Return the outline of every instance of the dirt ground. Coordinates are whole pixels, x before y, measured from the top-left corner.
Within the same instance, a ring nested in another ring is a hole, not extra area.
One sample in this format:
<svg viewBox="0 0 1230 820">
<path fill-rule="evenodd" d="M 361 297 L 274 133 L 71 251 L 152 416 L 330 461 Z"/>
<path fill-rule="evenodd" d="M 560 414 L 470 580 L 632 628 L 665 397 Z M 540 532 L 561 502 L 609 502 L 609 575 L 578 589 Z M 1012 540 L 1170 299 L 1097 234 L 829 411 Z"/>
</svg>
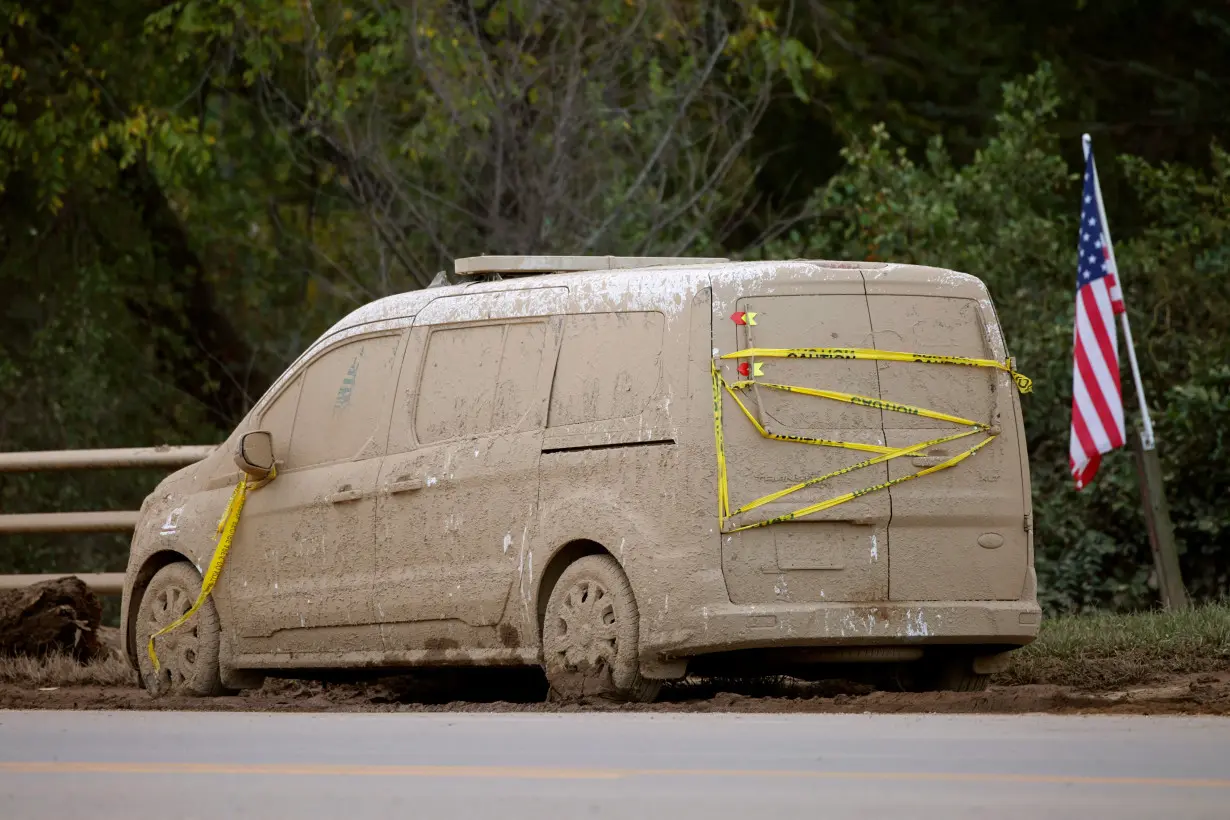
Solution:
<svg viewBox="0 0 1230 820">
<path fill-rule="evenodd" d="M 1045 713 L 1068 714 L 1230 714 L 1230 672 L 1180 676 L 1118 691 L 1087 692 L 1054 685 L 993 686 L 981 693 L 911 693 L 872 691 L 868 687 L 840 682 L 808 683 L 778 680 L 741 682 L 690 682 L 665 688 L 658 702 L 646 706 L 600 702 L 562 703 L 544 702 L 545 686 L 532 673 L 473 673 L 387 678 L 360 683 L 333 683 L 317 681 L 269 680 L 260 690 L 249 690 L 235 696 L 207 699 L 173 696 L 155 699 L 136 686 L 75 686 L 43 687 L 13 683 L 0 684 L 0 709 L 74 709 L 347 712 L 545 712 L 598 711 L 776 713 L 968 713 L 992 714 Z"/>
<path fill-rule="evenodd" d="M 598 711 L 774 713 L 889 713 L 1230 715 L 1230 655 L 1194 654 L 1208 663 L 1198 671 L 1177 671 L 1160 663 L 1129 665 L 1109 676 L 1093 674 L 1110 668 L 1110 657 L 1071 660 L 1041 669 L 1037 663 L 1005 673 L 984 693 L 910 693 L 876 690 L 868 685 L 839 680 L 807 682 L 782 677 L 751 680 L 690 680 L 665 686 L 656 703 L 646 705 L 620 704 L 594 700 L 579 702 L 550 702 L 542 673 L 536 669 L 435 670 L 364 680 L 302 680 L 269 678 L 262 688 L 220 698 L 153 697 L 135 683 L 136 676 L 118 651 L 118 632 L 104 627 L 100 639 L 113 649 L 109 657 L 81 667 L 70 659 L 0 662 L 0 709 L 38 709 L 345 712 L 553 712 Z M 1071 681 L 1117 680 L 1134 682 L 1117 688 L 1020 682 L 1041 673 Z"/>
</svg>

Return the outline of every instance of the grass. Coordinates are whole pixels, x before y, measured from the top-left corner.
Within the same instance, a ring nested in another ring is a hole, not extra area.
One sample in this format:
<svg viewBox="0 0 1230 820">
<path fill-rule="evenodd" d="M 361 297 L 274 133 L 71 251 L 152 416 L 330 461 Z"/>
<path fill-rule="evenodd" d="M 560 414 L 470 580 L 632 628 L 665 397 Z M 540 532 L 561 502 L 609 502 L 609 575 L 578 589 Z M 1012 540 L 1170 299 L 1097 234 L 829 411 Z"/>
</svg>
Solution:
<svg viewBox="0 0 1230 820">
<path fill-rule="evenodd" d="M 113 653 L 102 658 L 83 665 L 70 656 L 61 654 L 40 658 L 21 656 L 0 656 L 0 683 L 21 685 L 27 687 L 95 686 L 135 686 L 137 682 L 135 673 L 124 660 Z"/>
<path fill-rule="evenodd" d="M 1091 689 L 1109 689 L 1159 680 L 1172 675 L 1230 670 L 1230 604 L 1213 604 L 1178 612 L 1155 611 L 1123 615 L 1115 614 L 1078 615 L 1044 619 L 1038 640 L 1015 653 L 1012 666 L 994 679 L 998 685 L 1043 683 Z"/>
</svg>

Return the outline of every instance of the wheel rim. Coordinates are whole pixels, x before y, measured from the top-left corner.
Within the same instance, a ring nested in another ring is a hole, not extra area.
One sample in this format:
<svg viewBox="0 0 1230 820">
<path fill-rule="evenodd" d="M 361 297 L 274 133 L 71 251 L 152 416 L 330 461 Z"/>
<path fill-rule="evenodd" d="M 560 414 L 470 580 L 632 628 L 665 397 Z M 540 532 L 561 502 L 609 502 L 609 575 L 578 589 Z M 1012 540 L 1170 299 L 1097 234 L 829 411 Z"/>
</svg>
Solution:
<svg viewBox="0 0 1230 820">
<path fill-rule="evenodd" d="M 613 667 L 619 649 L 617 634 L 618 622 L 614 598 L 602 584 L 592 579 L 584 579 L 575 583 L 562 598 L 557 617 L 558 642 L 556 649 L 556 657 L 568 671 L 594 670 Z"/>
<path fill-rule="evenodd" d="M 178 686 L 186 682 L 195 669 L 200 641 L 198 626 L 195 619 L 156 639 L 155 646 L 162 669 L 160 677 L 174 686 Z M 153 635 L 184 615 L 191 608 L 194 598 L 184 589 L 176 584 L 156 592 L 146 620 L 148 634 Z"/>
</svg>

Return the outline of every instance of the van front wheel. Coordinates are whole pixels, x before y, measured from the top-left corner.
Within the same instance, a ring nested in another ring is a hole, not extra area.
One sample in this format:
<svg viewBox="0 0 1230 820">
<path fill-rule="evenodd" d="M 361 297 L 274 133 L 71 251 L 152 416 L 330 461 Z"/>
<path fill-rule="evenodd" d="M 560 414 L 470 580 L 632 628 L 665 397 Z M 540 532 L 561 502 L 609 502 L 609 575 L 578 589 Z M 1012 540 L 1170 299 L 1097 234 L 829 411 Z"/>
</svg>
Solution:
<svg viewBox="0 0 1230 820">
<path fill-rule="evenodd" d="M 657 696 L 661 681 L 645 679 L 640 673 L 638 655 L 639 613 L 631 587 L 619 564 L 610 555 L 591 555 L 578 559 L 561 574 L 548 599 L 543 627 L 544 665 L 552 696 L 564 699 L 574 699 L 594 696 L 634 702 L 650 702 Z"/>
<path fill-rule="evenodd" d="M 219 672 L 220 629 L 218 615 L 212 599 L 207 599 L 191 620 L 156 640 L 155 647 L 161 667 L 156 673 L 148 654 L 147 647 L 150 636 L 173 622 L 189 610 L 201 588 L 202 578 L 193 566 L 185 562 L 168 564 L 156 573 L 145 591 L 138 608 L 136 628 L 138 669 L 147 690 L 156 696 L 171 693 L 198 696 L 212 696 L 224 694 Z"/>
</svg>

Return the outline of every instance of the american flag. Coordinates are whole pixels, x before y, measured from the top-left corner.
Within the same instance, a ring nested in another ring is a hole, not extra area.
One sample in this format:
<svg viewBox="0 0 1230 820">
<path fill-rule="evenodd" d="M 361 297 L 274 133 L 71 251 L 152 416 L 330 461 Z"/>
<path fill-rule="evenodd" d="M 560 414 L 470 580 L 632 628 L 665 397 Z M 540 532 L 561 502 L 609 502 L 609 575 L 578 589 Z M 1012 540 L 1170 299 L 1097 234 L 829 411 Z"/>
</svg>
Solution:
<svg viewBox="0 0 1230 820">
<path fill-rule="evenodd" d="M 1087 147 L 1082 199 L 1075 315 L 1072 419 L 1070 435 L 1070 468 L 1078 490 L 1093 480 L 1099 466 L 1101 455 L 1124 445 L 1126 440 L 1115 316 L 1126 310 L 1116 275 L 1115 264 L 1091 147 Z"/>
</svg>

